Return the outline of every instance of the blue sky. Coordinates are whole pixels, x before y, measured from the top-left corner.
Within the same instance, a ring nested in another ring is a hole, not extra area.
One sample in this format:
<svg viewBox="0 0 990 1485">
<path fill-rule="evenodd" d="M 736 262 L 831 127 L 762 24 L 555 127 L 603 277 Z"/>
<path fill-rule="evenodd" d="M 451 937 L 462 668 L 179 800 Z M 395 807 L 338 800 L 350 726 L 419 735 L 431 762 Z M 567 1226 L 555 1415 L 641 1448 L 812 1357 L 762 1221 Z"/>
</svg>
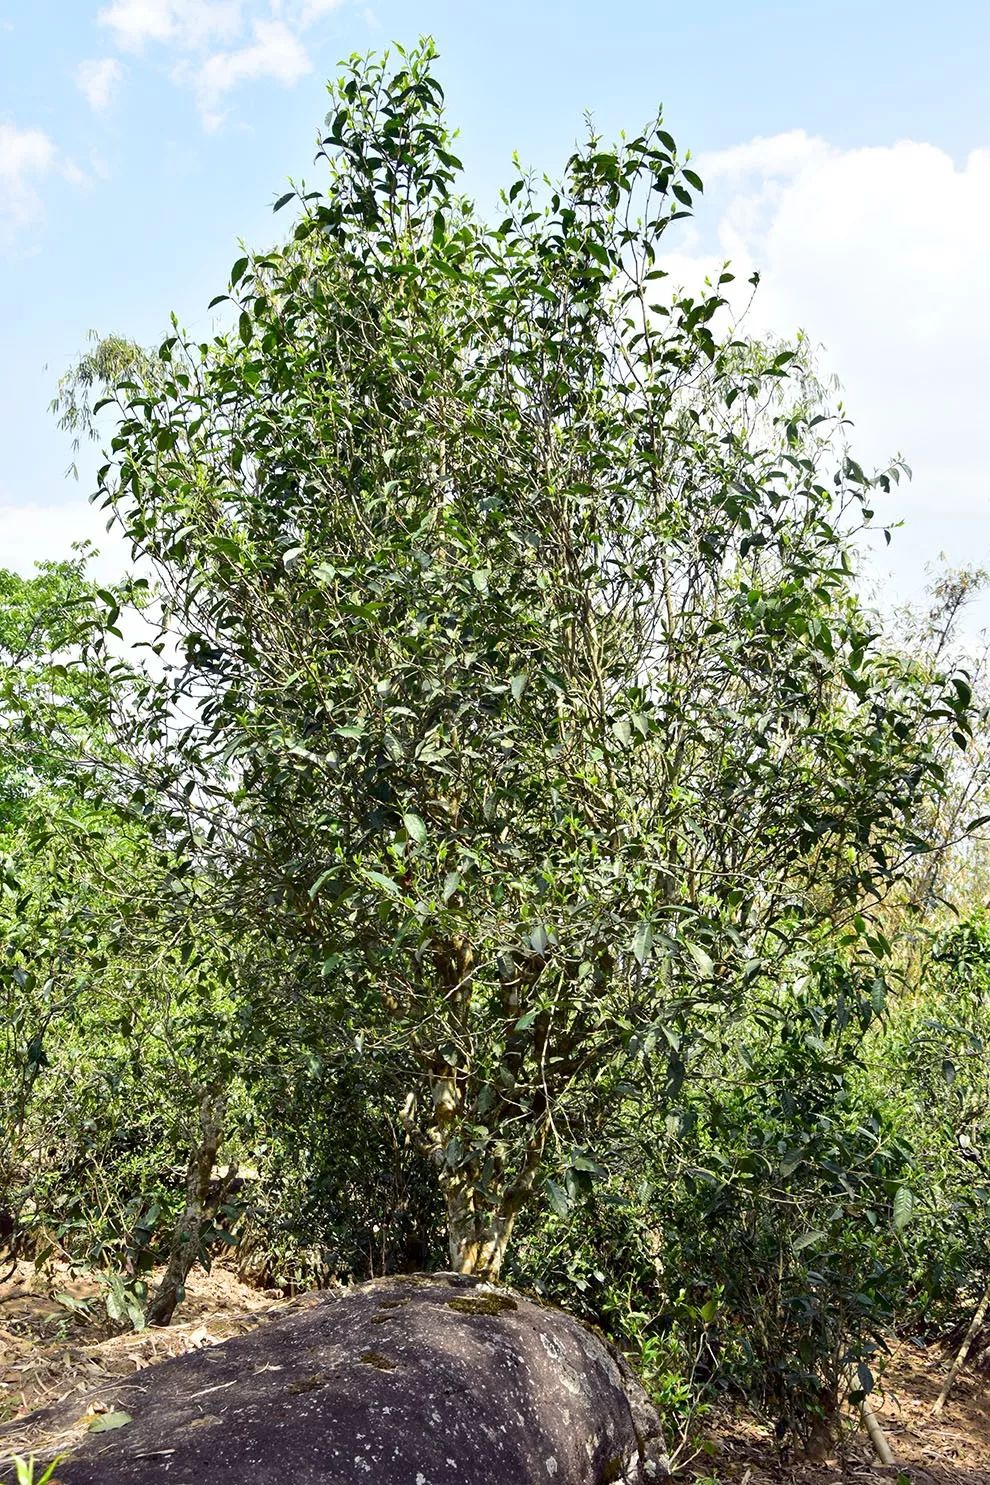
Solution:
<svg viewBox="0 0 990 1485">
<path fill-rule="evenodd" d="M 0 0 L 0 565 L 26 566 L 97 526 L 86 508 L 86 465 L 79 486 L 63 478 L 71 451 L 46 411 L 55 379 L 94 328 L 154 342 L 174 309 L 187 326 L 208 330 L 207 302 L 223 286 L 240 237 L 258 247 L 279 233 L 269 209 L 289 174 L 319 183 L 311 146 L 325 110 L 325 83 L 342 55 L 430 32 L 438 42 L 451 116 L 460 128 L 468 188 L 481 203 L 492 200 L 514 150 L 542 170 L 560 166 L 590 109 L 604 134 L 638 127 L 662 101 L 669 129 L 697 158 L 710 186 L 697 224 L 671 246 L 685 282 L 726 254 L 765 275 L 755 324 L 787 335 L 800 325 L 825 346 L 823 362 L 842 376 L 860 447 L 870 460 L 903 449 L 917 476 L 883 514 L 908 520 L 881 572 L 894 596 L 916 592 L 925 562 L 944 549 L 953 561 L 990 562 L 984 441 L 990 392 L 990 296 L 985 267 L 990 229 L 990 4 L 828 0 L 818 3 L 546 3 L 473 4 L 323 0 Z"/>
</svg>

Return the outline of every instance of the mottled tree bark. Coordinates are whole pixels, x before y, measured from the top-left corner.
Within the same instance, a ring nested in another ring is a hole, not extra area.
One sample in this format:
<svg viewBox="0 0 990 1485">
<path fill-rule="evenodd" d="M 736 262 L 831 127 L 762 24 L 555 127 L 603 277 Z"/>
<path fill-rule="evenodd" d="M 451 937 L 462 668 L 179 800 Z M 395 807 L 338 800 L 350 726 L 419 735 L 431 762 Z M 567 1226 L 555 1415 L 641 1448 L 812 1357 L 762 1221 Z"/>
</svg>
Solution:
<svg viewBox="0 0 990 1485">
<path fill-rule="evenodd" d="M 146 1320 L 149 1325 L 165 1326 L 169 1324 L 176 1308 L 184 1296 L 186 1279 L 198 1256 L 203 1225 L 216 1203 L 210 1199 L 210 1185 L 217 1154 L 223 1135 L 223 1122 L 226 1111 L 226 1098 L 212 1087 L 201 1091 L 199 1106 L 199 1136 L 191 1151 L 187 1169 L 185 1206 L 174 1230 L 169 1258 L 164 1275 L 146 1310 Z"/>
<path fill-rule="evenodd" d="M 448 1243 L 453 1271 L 491 1280 L 497 1279 L 518 1214 L 531 1197 L 542 1160 L 546 1137 L 546 1125 L 542 1120 L 533 1134 L 526 1151 L 524 1164 L 516 1179 L 505 1185 L 500 1196 L 493 1200 L 490 1194 L 480 1189 L 472 1174 L 460 1174 L 446 1177 L 443 1181 L 447 1210 Z"/>
<path fill-rule="evenodd" d="M 506 1212 L 480 1214 L 476 1211 L 471 1190 L 460 1183 L 446 1187 L 448 1240 L 451 1263 L 453 1271 L 493 1280 L 498 1276 L 515 1220 L 515 1214 Z"/>
</svg>

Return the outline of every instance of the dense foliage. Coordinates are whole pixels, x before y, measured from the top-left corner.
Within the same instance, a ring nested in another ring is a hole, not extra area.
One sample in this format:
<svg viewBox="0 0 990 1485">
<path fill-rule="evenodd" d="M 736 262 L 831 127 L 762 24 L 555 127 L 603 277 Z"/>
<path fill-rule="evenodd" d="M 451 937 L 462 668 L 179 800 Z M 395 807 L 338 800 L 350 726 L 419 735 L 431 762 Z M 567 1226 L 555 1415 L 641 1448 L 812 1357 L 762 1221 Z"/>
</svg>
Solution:
<svg viewBox="0 0 990 1485">
<path fill-rule="evenodd" d="M 944 885 L 981 793 L 980 713 L 943 626 L 889 635 L 859 593 L 860 533 L 899 470 L 865 474 L 814 377 L 804 344 L 767 347 L 739 336 L 728 313 L 729 269 L 698 298 L 670 289 L 664 241 L 703 187 L 660 121 L 615 149 L 590 136 L 555 185 L 519 174 L 490 223 L 462 196 L 429 45 L 398 61 L 356 59 L 330 93 L 325 191 L 302 196 L 286 243 L 233 265 L 228 329 L 199 344 L 175 331 L 152 356 L 115 339 L 89 352 L 59 392 L 66 425 L 88 432 L 102 406 L 114 421 L 97 497 L 133 547 L 135 576 L 117 590 L 93 588 L 82 561 L 3 583 L 2 964 L 2 1236 L 14 1252 L 61 1253 L 104 1272 L 113 1315 L 168 1322 L 190 1265 L 228 1244 L 257 1278 L 285 1285 L 443 1263 L 535 1287 L 589 1314 L 636 1352 L 657 1393 L 686 1418 L 712 1390 L 734 1388 L 804 1438 L 869 1387 L 887 1328 L 954 1315 L 989 1264 L 984 1158 L 987 931 L 972 901 L 948 929 Z M 168 1261 L 155 1296 L 144 1287 L 154 1261 Z"/>
</svg>

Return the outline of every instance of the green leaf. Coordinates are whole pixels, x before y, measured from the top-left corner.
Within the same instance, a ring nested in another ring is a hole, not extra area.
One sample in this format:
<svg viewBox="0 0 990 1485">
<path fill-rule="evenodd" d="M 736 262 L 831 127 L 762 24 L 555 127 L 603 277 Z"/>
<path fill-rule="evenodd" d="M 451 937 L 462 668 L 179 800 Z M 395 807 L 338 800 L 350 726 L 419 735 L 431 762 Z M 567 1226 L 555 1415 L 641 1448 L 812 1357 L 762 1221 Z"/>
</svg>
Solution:
<svg viewBox="0 0 990 1485">
<path fill-rule="evenodd" d="M 543 925 L 538 925 L 529 935 L 529 943 L 534 952 L 539 955 L 545 955 L 550 946 L 550 939 L 546 929 Z"/>
<path fill-rule="evenodd" d="M 637 962 L 642 966 L 650 956 L 653 944 L 653 933 L 652 926 L 648 921 L 639 925 L 633 940 L 632 950 Z"/>
<path fill-rule="evenodd" d="M 632 734 L 632 726 L 630 720 L 623 718 L 616 721 L 612 724 L 612 732 L 623 746 L 627 746 L 631 742 Z"/>
<path fill-rule="evenodd" d="M 806 1248 L 819 1243 L 827 1235 L 825 1230 L 816 1229 L 806 1231 L 793 1240 L 792 1248 L 795 1253 L 801 1251 Z"/>
<path fill-rule="evenodd" d="M 101 1433 L 112 1431 L 125 1426 L 132 1421 L 132 1416 L 121 1410 L 98 1415 L 89 1426 L 88 1432 Z"/>
<path fill-rule="evenodd" d="M 892 1206 L 892 1224 L 895 1231 L 900 1232 L 905 1228 L 912 1216 L 914 1208 L 914 1197 L 910 1189 L 905 1186 L 900 1186 L 895 1193 Z"/>
<path fill-rule="evenodd" d="M 959 704 L 961 708 L 966 708 L 970 706 L 972 699 L 972 690 L 969 682 L 961 677 L 956 676 L 952 678 L 952 683 L 957 693 Z"/>
<path fill-rule="evenodd" d="M 364 873 L 366 880 L 392 897 L 401 896 L 401 889 L 395 881 L 376 870 L 367 869 Z"/>
<path fill-rule="evenodd" d="M 570 1160 L 570 1168 L 574 1170 L 592 1174 L 600 1178 L 607 1174 L 603 1168 L 591 1157 L 584 1153 L 578 1151 Z"/>
<path fill-rule="evenodd" d="M 698 945 L 691 941 L 685 940 L 685 946 L 702 976 L 706 978 L 712 978 L 714 971 L 714 964 L 708 953 Z"/>
<path fill-rule="evenodd" d="M 570 1215 L 572 1208 L 572 1202 L 565 1188 L 552 1180 L 548 1179 L 545 1184 L 548 1199 L 551 1209 L 559 1218 L 564 1219 Z"/>
<path fill-rule="evenodd" d="M 308 889 L 308 895 L 311 900 L 315 900 L 325 882 L 334 875 L 333 869 L 328 869 L 319 875 Z"/>
<path fill-rule="evenodd" d="M 407 833 L 411 840 L 421 845 L 427 841 L 427 827 L 422 818 L 416 813 L 408 812 L 403 815 L 403 823 Z"/>
</svg>

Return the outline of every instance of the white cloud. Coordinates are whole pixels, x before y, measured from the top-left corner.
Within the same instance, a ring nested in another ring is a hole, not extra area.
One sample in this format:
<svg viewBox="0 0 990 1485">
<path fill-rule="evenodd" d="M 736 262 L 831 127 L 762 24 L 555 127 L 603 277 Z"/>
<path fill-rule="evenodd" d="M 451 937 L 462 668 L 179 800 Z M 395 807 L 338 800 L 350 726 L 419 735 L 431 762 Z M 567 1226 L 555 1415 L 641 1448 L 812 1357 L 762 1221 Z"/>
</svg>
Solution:
<svg viewBox="0 0 990 1485">
<path fill-rule="evenodd" d="M 59 174 L 72 185 L 78 187 L 84 187 L 90 184 L 91 178 L 85 171 L 70 158 L 66 158 L 59 165 Z"/>
<path fill-rule="evenodd" d="M 304 30 L 325 16 L 342 7 L 347 0 L 268 0 L 271 16 L 277 19 L 283 19 L 297 30 Z"/>
<path fill-rule="evenodd" d="M 801 128 L 773 136 L 759 136 L 748 142 L 703 156 L 701 162 L 707 184 L 726 179 L 736 183 L 755 176 L 764 180 L 781 177 L 790 177 L 810 163 L 829 155 L 830 149 L 825 141 L 810 136 Z"/>
<path fill-rule="evenodd" d="M 262 78 L 271 78 L 285 86 L 291 86 L 310 70 L 312 65 L 305 50 L 294 33 L 280 20 L 253 22 L 253 41 L 237 49 L 213 54 L 202 63 L 196 74 L 196 85 L 200 100 L 208 119 L 215 117 L 211 112 L 212 106 L 240 82 Z"/>
<path fill-rule="evenodd" d="M 303 0 L 300 9 L 299 24 L 305 28 L 341 6 L 345 0 Z"/>
<path fill-rule="evenodd" d="M 171 0 L 117 0 L 100 11 L 97 18 L 99 23 L 109 28 L 118 44 L 126 49 L 139 50 L 149 41 L 166 41 L 172 38 L 174 27 L 174 6 Z"/>
<path fill-rule="evenodd" d="M 114 0 L 97 14 L 99 23 L 109 29 L 118 45 L 124 50 L 140 51 L 149 43 L 169 43 L 185 50 L 192 50 L 207 44 L 234 40 L 242 27 L 244 6 L 243 0 Z"/>
<path fill-rule="evenodd" d="M 301 37 L 314 24 L 346 0 L 112 0 L 99 11 L 97 18 L 124 52 L 142 52 L 153 44 L 169 54 L 171 79 L 178 85 L 188 87 L 196 94 L 205 127 L 216 128 L 225 118 L 217 104 L 239 84 L 268 78 L 289 87 L 313 69 Z"/>
<path fill-rule="evenodd" d="M 108 105 L 115 86 L 120 80 L 123 70 L 119 61 L 111 56 L 99 59 L 85 60 L 80 63 L 76 70 L 77 85 L 88 103 L 96 111 L 103 111 Z"/>
<path fill-rule="evenodd" d="M 26 224 L 40 213 L 41 204 L 37 189 L 37 183 L 54 169 L 56 162 L 55 145 L 46 134 L 36 129 L 20 129 L 13 125 L 0 123 L 0 236 L 9 236 L 13 230 Z"/>
<path fill-rule="evenodd" d="M 717 247 L 702 238 L 687 242 L 687 254 L 664 265 L 689 284 L 724 256 L 730 258 L 740 286 L 755 266 L 762 279 L 748 323 L 752 329 L 790 335 L 800 327 L 825 348 L 826 366 L 841 377 L 846 404 L 855 423 L 853 443 L 862 462 L 876 465 L 900 450 L 915 472 L 878 511 L 886 519 L 908 519 L 890 552 L 913 568 L 912 579 L 944 548 L 954 562 L 990 562 L 990 481 L 981 447 L 990 399 L 990 277 L 986 269 L 986 244 L 990 237 L 990 149 L 975 149 L 961 165 L 936 146 L 907 140 L 888 146 L 840 149 L 800 131 L 759 139 L 701 158 L 697 166 L 709 190 L 700 220 L 717 215 Z"/>
</svg>

